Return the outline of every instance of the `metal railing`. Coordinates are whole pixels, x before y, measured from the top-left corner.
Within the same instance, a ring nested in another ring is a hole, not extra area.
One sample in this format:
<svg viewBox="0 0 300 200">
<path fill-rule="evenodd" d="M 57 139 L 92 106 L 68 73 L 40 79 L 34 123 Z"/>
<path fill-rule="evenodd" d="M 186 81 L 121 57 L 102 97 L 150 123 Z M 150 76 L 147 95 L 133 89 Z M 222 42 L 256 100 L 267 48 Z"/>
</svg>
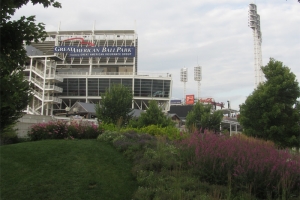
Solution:
<svg viewBox="0 0 300 200">
<path fill-rule="evenodd" d="M 54 90 L 60 92 L 64 91 L 63 90 L 63 88 L 53 85 L 45 85 L 45 89 L 48 90 Z M 31 76 L 31 81 L 36 84 L 36 85 L 41 87 L 42 90 L 43 86 L 43 83 L 32 77 Z M 24 79 L 29 80 L 29 77 L 27 76 L 25 77 L 24 78 Z"/>
<path fill-rule="evenodd" d="M 37 68 L 36 67 L 32 67 L 32 70 L 37 74 L 42 77 L 43 77 L 43 72 Z"/>
<path fill-rule="evenodd" d="M 58 76 L 55 74 L 47 74 L 46 77 L 46 79 L 53 79 L 57 80 L 61 82 L 63 82 L 63 78 L 59 76 Z M 42 71 L 35 67 L 32 67 L 32 71 L 33 71 L 37 74 L 42 78 L 44 77 L 43 75 L 44 73 Z"/>
<path fill-rule="evenodd" d="M 63 90 L 63 88 L 53 85 L 45 85 L 45 89 L 50 90 L 54 90 L 60 92 L 64 91 Z"/>
<path fill-rule="evenodd" d="M 52 74 L 47 77 L 45 78 L 48 79 L 53 79 L 57 80 L 61 82 L 63 82 L 63 78 L 54 74 Z"/>
<path fill-rule="evenodd" d="M 31 76 L 31 81 L 42 88 L 43 88 L 43 83 L 32 77 Z"/>
<path fill-rule="evenodd" d="M 33 108 L 30 107 L 28 108 L 29 112 L 33 112 L 31 113 L 41 115 L 41 113 L 40 112 L 33 109 Z"/>
<path fill-rule="evenodd" d="M 52 101 L 58 103 L 62 103 L 62 99 L 56 97 L 50 96 L 44 96 L 44 101 Z M 41 100 L 43 99 L 43 95 L 40 93 L 36 91 L 33 91 L 34 95 L 38 96 Z"/>
</svg>

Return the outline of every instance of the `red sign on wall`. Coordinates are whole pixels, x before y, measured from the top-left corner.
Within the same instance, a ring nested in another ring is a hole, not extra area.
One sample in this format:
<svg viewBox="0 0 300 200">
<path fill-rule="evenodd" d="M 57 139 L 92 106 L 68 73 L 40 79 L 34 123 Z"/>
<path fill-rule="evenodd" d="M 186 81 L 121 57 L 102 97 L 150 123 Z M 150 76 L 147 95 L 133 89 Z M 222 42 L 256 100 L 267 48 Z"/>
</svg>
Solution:
<svg viewBox="0 0 300 200">
<path fill-rule="evenodd" d="M 193 105 L 194 103 L 194 95 L 186 95 L 186 104 L 189 105 Z"/>
</svg>

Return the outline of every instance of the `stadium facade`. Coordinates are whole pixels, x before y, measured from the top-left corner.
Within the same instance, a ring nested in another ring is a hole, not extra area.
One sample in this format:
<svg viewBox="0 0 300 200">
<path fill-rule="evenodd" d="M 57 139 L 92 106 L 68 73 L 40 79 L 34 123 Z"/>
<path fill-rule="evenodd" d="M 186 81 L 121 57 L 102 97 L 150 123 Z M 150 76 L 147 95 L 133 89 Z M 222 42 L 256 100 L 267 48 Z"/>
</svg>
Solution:
<svg viewBox="0 0 300 200">
<path fill-rule="evenodd" d="M 38 43 L 34 43 L 27 48 L 28 58 L 25 68 L 25 77 L 32 83 L 34 88 L 33 92 L 34 98 L 29 104 L 26 111 L 27 114 L 46 115 L 58 115 L 66 112 L 66 108 L 71 107 L 77 102 L 94 103 L 101 103 L 101 94 L 108 90 L 114 84 L 121 84 L 130 88 L 133 94 L 133 99 L 132 108 L 144 110 L 147 108 L 149 100 L 153 99 L 157 101 L 162 110 L 166 112 L 170 109 L 170 102 L 172 83 L 172 78 L 171 74 L 145 73 L 138 72 L 138 38 L 135 30 L 91 30 L 89 31 L 69 31 L 49 32 L 45 41 Z"/>
</svg>

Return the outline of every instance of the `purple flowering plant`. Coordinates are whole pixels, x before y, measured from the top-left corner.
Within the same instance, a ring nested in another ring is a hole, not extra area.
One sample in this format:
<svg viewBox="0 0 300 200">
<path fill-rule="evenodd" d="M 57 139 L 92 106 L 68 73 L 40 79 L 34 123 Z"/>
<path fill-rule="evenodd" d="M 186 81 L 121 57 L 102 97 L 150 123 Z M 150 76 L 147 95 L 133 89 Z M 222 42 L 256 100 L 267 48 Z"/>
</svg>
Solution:
<svg viewBox="0 0 300 200">
<path fill-rule="evenodd" d="M 227 137 L 205 131 L 204 133 L 194 132 L 189 138 L 182 140 L 179 144 L 187 166 L 193 169 L 195 174 L 201 181 L 205 181 L 212 184 L 228 185 L 238 191 L 247 191 L 259 198 L 288 198 L 292 196 L 299 196 L 300 180 L 300 158 L 299 154 L 292 154 L 288 149 L 278 150 L 272 142 L 260 140 L 255 138 L 247 137 L 243 135 L 238 135 L 231 137 Z"/>
</svg>

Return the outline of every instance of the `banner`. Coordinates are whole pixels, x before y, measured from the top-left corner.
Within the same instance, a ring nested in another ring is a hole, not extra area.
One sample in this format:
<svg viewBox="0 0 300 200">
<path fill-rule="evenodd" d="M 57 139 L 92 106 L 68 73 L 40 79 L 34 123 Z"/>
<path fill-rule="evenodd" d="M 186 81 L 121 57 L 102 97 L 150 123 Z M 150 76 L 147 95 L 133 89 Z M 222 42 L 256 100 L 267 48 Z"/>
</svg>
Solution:
<svg viewBox="0 0 300 200">
<path fill-rule="evenodd" d="M 189 105 L 193 105 L 194 103 L 194 95 L 186 95 L 186 104 Z"/>
<path fill-rule="evenodd" d="M 171 105 L 181 105 L 182 104 L 181 100 L 172 100 L 170 101 Z"/>
<path fill-rule="evenodd" d="M 119 47 L 113 46 L 108 46 L 90 47 L 66 46 L 54 46 L 54 53 L 68 53 L 69 58 L 70 57 L 135 57 L 135 47 L 129 46 L 130 47 L 123 46 Z"/>
<path fill-rule="evenodd" d="M 216 101 L 212 98 L 204 98 L 206 99 L 201 98 L 199 101 L 199 102 L 204 103 L 211 103 Z"/>
</svg>

